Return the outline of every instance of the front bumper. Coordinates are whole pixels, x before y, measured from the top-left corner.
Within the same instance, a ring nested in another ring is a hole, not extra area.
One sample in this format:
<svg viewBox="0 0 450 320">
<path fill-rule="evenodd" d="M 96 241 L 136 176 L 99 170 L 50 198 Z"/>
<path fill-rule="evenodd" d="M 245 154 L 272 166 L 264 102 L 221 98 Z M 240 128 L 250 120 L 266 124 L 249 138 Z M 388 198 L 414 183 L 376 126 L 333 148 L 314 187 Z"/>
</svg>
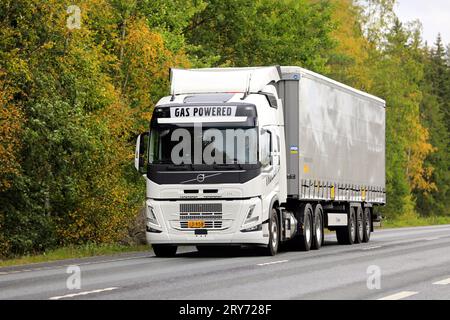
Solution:
<svg viewBox="0 0 450 320">
<path fill-rule="evenodd" d="M 149 244 L 193 245 L 236 245 L 240 244 L 255 245 L 267 245 L 269 240 L 268 224 L 262 224 L 265 220 L 262 211 L 261 198 L 246 199 L 227 201 L 201 201 L 202 204 L 220 204 L 223 209 L 222 216 L 222 221 L 223 227 L 219 229 L 207 229 L 207 235 L 197 235 L 194 229 L 184 229 L 180 227 L 180 204 L 196 204 L 200 201 L 163 201 L 147 200 L 147 208 L 151 207 L 157 220 L 157 224 L 147 222 L 147 228 L 146 237 Z M 254 206 L 254 215 L 259 216 L 258 220 L 248 224 L 245 224 L 249 208 Z M 263 226 L 256 231 L 248 232 L 242 232 L 241 230 L 250 228 L 261 225 Z"/>
<path fill-rule="evenodd" d="M 146 232 L 147 240 L 149 244 L 161 244 L 184 245 L 211 245 L 209 244 L 222 245 L 232 244 L 236 245 L 241 244 L 268 245 L 268 238 L 263 237 L 263 231 L 256 231 L 247 233 L 237 232 L 233 234 L 222 234 L 219 232 L 210 232 L 205 236 L 199 236 L 194 234 L 193 232 L 181 234 L 169 234 L 165 232 L 159 233 L 154 233 Z"/>
</svg>

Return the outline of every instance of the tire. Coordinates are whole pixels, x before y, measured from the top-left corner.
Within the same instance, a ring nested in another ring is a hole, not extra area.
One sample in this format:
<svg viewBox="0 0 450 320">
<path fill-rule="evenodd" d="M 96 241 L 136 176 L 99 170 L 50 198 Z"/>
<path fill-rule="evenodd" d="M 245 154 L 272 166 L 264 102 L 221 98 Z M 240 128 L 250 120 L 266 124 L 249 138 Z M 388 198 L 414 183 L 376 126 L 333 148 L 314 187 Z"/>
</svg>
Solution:
<svg viewBox="0 0 450 320">
<path fill-rule="evenodd" d="M 159 245 L 155 244 L 153 245 L 152 246 L 153 250 L 157 258 L 158 257 L 166 257 L 164 258 L 174 257 L 176 254 L 177 250 L 177 246 L 163 245 Z"/>
<path fill-rule="evenodd" d="M 324 240 L 324 232 L 323 213 L 323 209 L 321 205 L 320 204 L 315 206 L 314 213 L 313 235 L 312 244 L 311 248 L 314 250 L 318 250 L 322 247 Z"/>
<path fill-rule="evenodd" d="M 269 222 L 269 242 L 267 246 L 263 250 L 265 255 L 270 256 L 274 256 L 277 254 L 280 242 L 279 243 L 280 235 L 280 229 L 277 211 L 275 208 L 272 208 L 270 217 Z"/>
<path fill-rule="evenodd" d="M 363 211 L 361 207 L 359 207 L 355 210 L 356 216 L 356 228 L 355 243 L 358 244 L 362 243 L 363 242 L 364 234 L 364 226 L 363 215 Z"/>
<path fill-rule="evenodd" d="M 369 208 L 365 208 L 363 214 L 363 232 L 364 236 L 363 237 L 363 241 L 364 243 L 368 243 L 370 241 L 371 233 L 371 217 L 372 219 L 371 213 L 371 209 Z"/>
<path fill-rule="evenodd" d="M 312 246 L 313 230 L 313 223 L 312 219 L 313 215 L 313 209 L 310 204 L 306 204 L 301 206 L 300 214 L 303 215 L 303 219 L 300 219 L 300 221 L 303 221 L 303 234 L 300 234 L 296 240 L 296 246 L 302 251 L 310 251 Z"/>
<path fill-rule="evenodd" d="M 336 233 L 338 242 L 341 245 L 350 245 L 354 244 L 355 240 L 356 232 L 356 217 L 354 208 L 350 208 L 350 211 L 348 225 L 344 227 L 340 227 L 336 229 Z"/>
</svg>

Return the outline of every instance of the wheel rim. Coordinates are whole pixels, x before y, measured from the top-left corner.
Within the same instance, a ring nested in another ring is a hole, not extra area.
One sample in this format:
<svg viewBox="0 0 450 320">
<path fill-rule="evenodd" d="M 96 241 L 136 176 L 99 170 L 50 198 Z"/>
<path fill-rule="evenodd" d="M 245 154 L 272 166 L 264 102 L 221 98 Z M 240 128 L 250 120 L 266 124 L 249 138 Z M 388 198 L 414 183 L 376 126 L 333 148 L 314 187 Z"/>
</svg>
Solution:
<svg viewBox="0 0 450 320">
<path fill-rule="evenodd" d="M 321 220 L 320 216 L 318 216 L 316 224 L 316 239 L 318 244 L 321 244 L 322 234 L 321 230 L 322 228 L 321 224 Z"/>
<path fill-rule="evenodd" d="M 277 247 L 278 239 L 278 233 L 276 221 L 274 218 L 272 221 L 272 247 L 275 249 Z"/>
<path fill-rule="evenodd" d="M 305 219 L 305 236 L 307 243 L 310 243 L 311 237 L 311 236 L 310 219 L 309 218 Z"/>
</svg>

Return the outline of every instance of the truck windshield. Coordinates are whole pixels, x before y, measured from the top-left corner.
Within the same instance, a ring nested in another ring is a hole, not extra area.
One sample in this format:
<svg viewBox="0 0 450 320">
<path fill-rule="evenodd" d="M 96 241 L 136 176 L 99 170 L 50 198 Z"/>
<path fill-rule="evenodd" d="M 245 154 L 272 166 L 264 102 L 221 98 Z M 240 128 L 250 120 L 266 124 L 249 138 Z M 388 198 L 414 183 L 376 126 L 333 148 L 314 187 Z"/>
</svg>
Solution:
<svg viewBox="0 0 450 320">
<path fill-rule="evenodd" d="M 245 165 L 254 165 L 258 164 L 258 139 L 257 128 L 216 128 L 184 127 L 171 126 L 151 129 L 151 134 L 149 152 L 149 163 L 155 165 L 190 166 L 209 166 L 213 168 L 233 168 L 237 166 L 241 167 Z"/>
</svg>

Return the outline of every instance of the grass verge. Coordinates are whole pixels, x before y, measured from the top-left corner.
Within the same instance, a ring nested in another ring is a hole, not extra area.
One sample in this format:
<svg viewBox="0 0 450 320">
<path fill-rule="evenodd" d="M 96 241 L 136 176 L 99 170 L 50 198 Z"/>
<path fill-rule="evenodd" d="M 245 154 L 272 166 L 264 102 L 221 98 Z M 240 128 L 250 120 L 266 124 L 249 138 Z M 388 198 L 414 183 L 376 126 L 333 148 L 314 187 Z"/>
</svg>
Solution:
<svg viewBox="0 0 450 320">
<path fill-rule="evenodd" d="M 49 262 L 67 259 L 73 259 L 89 257 L 110 255 L 123 253 L 145 251 L 150 248 L 146 245 L 140 245 L 130 246 L 115 244 L 102 245 L 90 244 L 79 246 L 70 246 L 47 251 L 41 254 L 29 255 L 3 260 L 0 259 L 0 267 L 23 265 L 38 263 Z"/>
<path fill-rule="evenodd" d="M 396 228 L 413 227 L 428 226 L 443 225 L 450 224 L 450 217 L 441 216 L 421 217 L 414 216 L 410 217 L 401 217 L 394 220 L 384 220 L 382 223 L 383 228 Z"/>
</svg>

